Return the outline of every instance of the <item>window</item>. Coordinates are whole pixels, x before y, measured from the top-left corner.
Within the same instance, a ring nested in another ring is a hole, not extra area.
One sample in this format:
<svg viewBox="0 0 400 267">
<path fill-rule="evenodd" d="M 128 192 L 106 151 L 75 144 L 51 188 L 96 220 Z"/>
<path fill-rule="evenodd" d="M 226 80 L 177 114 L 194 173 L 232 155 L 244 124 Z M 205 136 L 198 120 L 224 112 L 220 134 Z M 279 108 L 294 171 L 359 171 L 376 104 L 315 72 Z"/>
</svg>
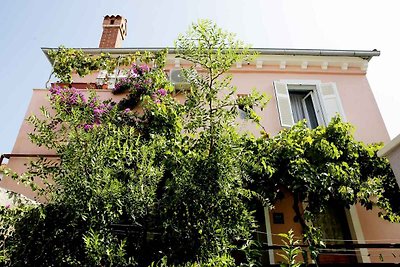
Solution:
<svg viewBox="0 0 400 267">
<path fill-rule="evenodd" d="M 238 104 L 238 108 L 239 118 L 242 119 L 249 119 L 248 113 L 245 110 L 245 105 L 243 104 Z M 243 98 L 248 96 L 248 94 L 237 94 L 238 99 Z M 250 106 L 249 108 L 251 109 L 254 107 Z"/>
<path fill-rule="evenodd" d="M 173 84 L 176 91 L 180 91 L 182 92 L 190 90 L 190 84 L 183 74 L 182 69 L 171 69 L 170 72 L 169 77 L 172 84 Z"/>
<path fill-rule="evenodd" d="M 316 86 L 298 85 L 288 85 L 288 90 L 293 119 L 293 122 L 296 123 L 301 120 L 306 119 L 308 126 L 313 129 L 320 125 L 324 125 L 324 121 L 323 119 L 319 101 L 316 92 Z"/>
<path fill-rule="evenodd" d="M 115 86 L 116 82 L 125 77 L 127 77 L 127 71 L 122 69 L 118 69 L 118 68 L 111 73 L 109 73 L 105 70 L 101 70 L 98 75 L 96 79 L 96 83 L 100 85 L 107 84 L 109 89 L 113 89 Z"/>
<path fill-rule="evenodd" d="M 305 118 L 310 128 L 314 128 L 320 125 L 327 125 L 329 122 L 337 113 L 345 119 L 343 110 L 336 87 L 335 83 L 321 83 L 318 81 L 275 81 L 274 84 L 275 92 L 281 125 L 284 127 L 290 127 L 295 123 Z"/>
</svg>

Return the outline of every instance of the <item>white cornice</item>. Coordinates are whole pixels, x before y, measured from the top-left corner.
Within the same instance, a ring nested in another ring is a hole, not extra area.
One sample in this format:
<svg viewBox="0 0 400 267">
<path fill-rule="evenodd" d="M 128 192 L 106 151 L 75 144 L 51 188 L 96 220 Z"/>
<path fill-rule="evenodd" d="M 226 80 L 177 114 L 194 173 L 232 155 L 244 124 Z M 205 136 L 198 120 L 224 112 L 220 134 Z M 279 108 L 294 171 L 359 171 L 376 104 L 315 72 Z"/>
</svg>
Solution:
<svg viewBox="0 0 400 267">
<path fill-rule="evenodd" d="M 281 60 L 279 63 L 280 69 L 285 69 L 286 67 L 286 61 L 285 60 Z"/>
<path fill-rule="evenodd" d="M 335 56 L 299 56 L 277 55 L 260 55 L 252 61 L 247 62 L 247 66 L 252 66 L 256 69 L 263 69 L 263 68 L 276 66 L 279 70 L 284 70 L 290 67 L 297 67 L 303 71 L 307 71 L 314 67 L 324 72 L 332 69 L 336 69 L 340 71 L 345 72 L 352 70 L 357 70 L 362 72 L 366 72 L 368 67 L 368 61 L 359 57 Z M 167 65 L 173 65 L 177 66 L 177 59 L 174 54 L 168 54 L 167 59 Z M 238 62 L 233 66 L 240 70 L 242 67 L 242 62 Z M 180 65 L 191 64 L 183 59 L 180 60 Z M 316 72 L 316 69 L 312 70 Z"/>
</svg>

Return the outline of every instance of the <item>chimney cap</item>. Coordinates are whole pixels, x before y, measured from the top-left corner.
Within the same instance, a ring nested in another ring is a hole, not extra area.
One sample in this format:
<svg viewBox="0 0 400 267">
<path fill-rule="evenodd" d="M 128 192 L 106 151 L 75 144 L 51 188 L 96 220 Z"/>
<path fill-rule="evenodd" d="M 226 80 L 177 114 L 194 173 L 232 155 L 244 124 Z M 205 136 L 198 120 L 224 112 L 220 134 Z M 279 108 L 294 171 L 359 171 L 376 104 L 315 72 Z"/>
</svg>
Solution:
<svg viewBox="0 0 400 267">
<path fill-rule="evenodd" d="M 119 21 L 120 26 L 121 25 L 125 25 L 125 27 L 127 23 L 127 19 L 122 16 L 118 15 L 107 15 L 105 16 L 104 17 L 103 22 L 103 26 L 105 26 L 109 25 L 110 21 L 115 20 Z"/>
<path fill-rule="evenodd" d="M 118 15 L 108 15 L 104 16 L 104 18 L 124 18 L 122 16 Z"/>
</svg>

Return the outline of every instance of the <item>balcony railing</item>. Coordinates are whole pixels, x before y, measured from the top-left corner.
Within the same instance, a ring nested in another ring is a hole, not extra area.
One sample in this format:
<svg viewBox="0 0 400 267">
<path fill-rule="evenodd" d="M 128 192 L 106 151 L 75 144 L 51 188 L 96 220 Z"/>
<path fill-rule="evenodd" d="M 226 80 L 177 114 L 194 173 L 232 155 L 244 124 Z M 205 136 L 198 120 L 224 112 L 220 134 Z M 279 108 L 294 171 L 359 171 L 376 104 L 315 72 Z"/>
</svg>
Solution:
<svg viewBox="0 0 400 267">
<path fill-rule="evenodd" d="M 41 158 L 39 157 L 48 158 L 58 158 L 59 156 L 55 154 L 51 154 L 47 153 L 48 154 L 42 153 L 38 153 L 34 154 L 30 153 L 31 154 L 19 153 L 14 153 L 16 154 L 10 153 L 4 153 L 6 154 L 1 154 L 0 159 L 0 165 L 2 164 L 4 159 L 17 158 Z"/>
</svg>

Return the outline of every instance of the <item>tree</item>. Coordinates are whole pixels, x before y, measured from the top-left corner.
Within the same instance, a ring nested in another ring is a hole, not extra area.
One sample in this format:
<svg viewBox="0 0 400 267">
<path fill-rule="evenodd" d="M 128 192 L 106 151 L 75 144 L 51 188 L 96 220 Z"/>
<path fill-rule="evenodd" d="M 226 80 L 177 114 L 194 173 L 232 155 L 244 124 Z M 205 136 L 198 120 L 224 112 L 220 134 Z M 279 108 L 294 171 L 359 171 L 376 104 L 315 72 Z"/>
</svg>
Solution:
<svg viewBox="0 0 400 267">
<path fill-rule="evenodd" d="M 21 176 L 5 171 L 16 179 L 29 185 L 46 201 L 36 206 L 21 206 L 15 209 L 2 209 L 2 230 L 2 236 L 7 237 L 2 248 L 2 261 L 9 265 L 57 265 L 64 264 L 86 266 L 173 264 L 188 266 L 234 266 L 236 260 L 248 265 L 256 264 L 258 259 L 252 236 L 257 223 L 253 215 L 251 202 L 258 201 L 263 205 L 274 204 L 281 186 L 291 190 L 295 194 L 294 207 L 307 232 L 311 247 L 317 243 L 310 239 L 313 228 L 304 223 L 326 207 L 331 200 L 338 200 L 345 206 L 360 202 L 369 209 L 372 205 L 371 196 L 377 196 L 377 204 L 387 212 L 382 215 L 391 220 L 397 220 L 398 208 L 392 201 L 398 192 L 386 160 L 377 158 L 376 149 L 355 141 L 350 133 L 350 126 L 335 119 L 328 127 L 311 130 L 302 123 L 271 138 L 265 133 L 259 138 L 237 131 L 235 120 L 238 114 L 238 106 L 244 107 L 250 120 L 259 123 L 258 115 L 249 107 L 266 105 L 267 97 L 254 91 L 250 96 L 237 99 L 227 71 L 236 61 L 244 61 L 253 56 L 247 46 L 209 21 L 200 21 L 179 37 L 176 43 L 176 55 L 192 63 L 192 67 L 182 70 L 191 90 L 177 93 L 164 75 L 165 51 L 131 55 L 115 58 L 105 55 L 91 57 L 79 51 L 61 47 L 49 54 L 54 61 L 54 72 L 63 82 L 71 82 L 71 70 L 83 76 L 99 68 L 111 71 L 117 66 L 129 65 L 128 76 L 117 84 L 114 93 L 126 93 L 126 97 L 118 103 L 98 100 L 94 91 L 88 96 L 73 88 L 51 87 L 50 94 L 51 113 L 43 107 L 42 118 L 33 115 L 29 120 L 36 130 L 29 136 L 35 144 L 54 150 L 61 158 L 57 161 L 42 159 L 31 163 L 27 172 Z M 186 102 L 182 104 L 174 100 L 172 94 L 185 94 Z M 300 201 L 308 203 L 305 216 L 298 211 Z M 33 181 L 38 178 L 42 179 L 43 187 Z"/>
<path fill-rule="evenodd" d="M 245 160 L 249 164 L 248 171 L 252 178 L 252 188 L 270 200 L 273 205 L 279 198 L 278 194 L 283 188 L 293 193 L 293 208 L 305 234 L 305 241 L 313 248 L 322 247 L 319 229 L 315 223 L 318 215 L 327 210 L 332 203 L 345 208 L 358 203 L 368 209 L 375 207 L 381 209 L 380 216 L 392 222 L 399 222 L 400 207 L 398 200 L 400 196 L 400 192 L 387 159 L 378 157 L 376 152 L 383 146 L 379 144 L 367 145 L 354 139 L 352 134 L 353 128 L 349 123 L 343 123 L 340 118 L 336 116 L 327 127 L 308 128 L 304 120 L 288 130 L 283 130 L 277 135 L 271 138 L 261 139 L 251 138 L 247 140 L 248 154 L 250 158 Z M 317 257 L 317 250 L 313 256 Z"/>
</svg>

